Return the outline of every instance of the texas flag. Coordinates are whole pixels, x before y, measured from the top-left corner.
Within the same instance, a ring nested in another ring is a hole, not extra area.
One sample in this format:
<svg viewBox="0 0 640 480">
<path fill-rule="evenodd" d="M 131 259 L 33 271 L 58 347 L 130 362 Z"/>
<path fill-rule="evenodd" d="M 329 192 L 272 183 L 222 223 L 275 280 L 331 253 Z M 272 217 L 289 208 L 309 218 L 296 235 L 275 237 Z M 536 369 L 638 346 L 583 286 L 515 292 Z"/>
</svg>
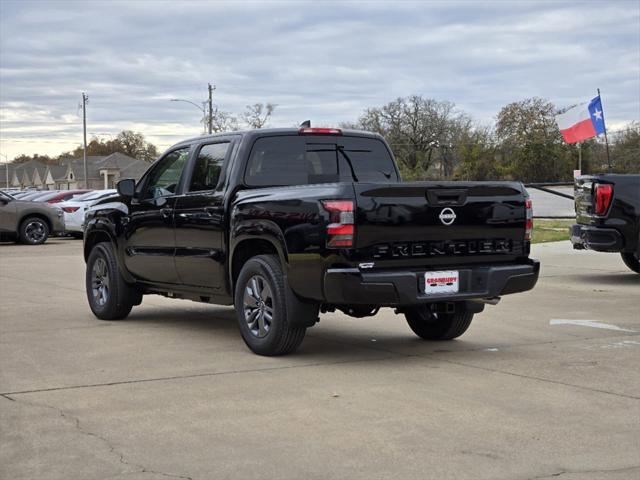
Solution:
<svg viewBox="0 0 640 480">
<path fill-rule="evenodd" d="M 597 96 L 588 103 L 583 103 L 572 107 L 563 113 L 556 116 L 556 121 L 565 142 L 570 144 L 582 141 L 596 136 L 605 132 L 605 125 L 601 100 L 600 96 Z"/>
</svg>

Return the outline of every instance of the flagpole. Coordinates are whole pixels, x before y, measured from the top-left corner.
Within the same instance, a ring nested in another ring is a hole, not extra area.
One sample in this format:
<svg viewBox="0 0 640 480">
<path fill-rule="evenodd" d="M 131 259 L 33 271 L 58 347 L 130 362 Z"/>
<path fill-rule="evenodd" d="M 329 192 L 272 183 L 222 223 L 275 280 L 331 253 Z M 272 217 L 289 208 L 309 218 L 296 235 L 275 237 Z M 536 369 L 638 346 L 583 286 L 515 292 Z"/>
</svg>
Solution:
<svg viewBox="0 0 640 480">
<path fill-rule="evenodd" d="M 582 142 L 578 142 L 577 144 L 578 148 L 578 169 L 581 173 L 579 174 L 582 174 L 582 165 L 581 167 L 582 162 L 581 145 Z"/>
<path fill-rule="evenodd" d="M 605 118 L 604 115 L 604 108 L 602 108 L 602 116 L 604 133 L 605 139 L 606 149 L 608 168 L 608 173 L 611 173 L 612 168 L 610 158 L 608 139 L 607 135 Z M 597 88 L 598 97 L 599 97 L 601 105 L 602 105 L 602 101 L 601 97 L 600 90 L 601 89 Z"/>
</svg>

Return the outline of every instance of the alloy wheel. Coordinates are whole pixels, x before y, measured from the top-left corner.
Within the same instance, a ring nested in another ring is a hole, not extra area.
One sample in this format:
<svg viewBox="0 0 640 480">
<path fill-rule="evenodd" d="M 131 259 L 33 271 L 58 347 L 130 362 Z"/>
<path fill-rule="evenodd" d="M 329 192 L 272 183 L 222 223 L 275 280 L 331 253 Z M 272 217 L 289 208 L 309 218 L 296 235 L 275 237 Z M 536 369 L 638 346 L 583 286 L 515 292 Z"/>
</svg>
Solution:
<svg viewBox="0 0 640 480">
<path fill-rule="evenodd" d="M 262 338 L 266 336 L 271 328 L 273 317 L 273 308 L 274 304 L 272 292 L 270 287 L 266 280 L 260 275 L 253 275 L 246 284 L 243 300 L 243 306 L 244 318 L 251 333 L 258 338 Z"/>
<path fill-rule="evenodd" d="M 33 243 L 39 243 L 43 241 L 46 236 L 46 232 L 45 227 L 40 221 L 31 221 L 26 225 L 25 230 L 25 235 L 28 240 Z"/>
<path fill-rule="evenodd" d="M 109 290 L 109 278 L 107 264 L 104 258 L 97 258 L 92 269 L 92 292 L 94 300 L 98 306 L 104 306 L 108 300 Z"/>
</svg>

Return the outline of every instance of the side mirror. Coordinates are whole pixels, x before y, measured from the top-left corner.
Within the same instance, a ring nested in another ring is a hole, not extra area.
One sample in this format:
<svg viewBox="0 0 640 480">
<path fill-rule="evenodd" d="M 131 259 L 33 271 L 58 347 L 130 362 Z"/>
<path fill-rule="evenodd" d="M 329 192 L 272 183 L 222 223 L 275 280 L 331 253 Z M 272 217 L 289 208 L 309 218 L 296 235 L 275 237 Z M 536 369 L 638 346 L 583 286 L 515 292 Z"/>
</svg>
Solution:
<svg viewBox="0 0 640 480">
<path fill-rule="evenodd" d="M 117 184 L 117 190 L 120 195 L 127 198 L 133 198 L 135 195 L 135 188 L 136 184 L 134 179 L 122 179 Z"/>
</svg>

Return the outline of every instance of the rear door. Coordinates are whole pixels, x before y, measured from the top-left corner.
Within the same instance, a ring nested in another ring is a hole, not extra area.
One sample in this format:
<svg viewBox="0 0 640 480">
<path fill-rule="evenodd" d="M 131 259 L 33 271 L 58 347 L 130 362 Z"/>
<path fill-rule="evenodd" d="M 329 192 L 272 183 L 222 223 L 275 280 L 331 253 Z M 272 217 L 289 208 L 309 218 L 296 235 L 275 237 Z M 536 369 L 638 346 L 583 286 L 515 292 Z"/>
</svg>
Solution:
<svg viewBox="0 0 640 480">
<path fill-rule="evenodd" d="M 224 168 L 233 150 L 232 138 L 220 138 L 214 142 L 198 146 L 192 168 L 186 183 L 185 193 L 176 199 L 175 212 L 175 226 L 176 244 L 175 265 L 182 284 L 217 289 L 223 284 L 225 252 L 224 245 L 224 174 Z"/>
<path fill-rule="evenodd" d="M 155 283 L 179 283 L 174 260 L 175 248 L 175 235 L 173 226 L 176 197 L 181 188 L 181 178 L 189 157 L 190 147 L 184 147 L 171 151 L 159 160 L 143 179 L 136 192 L 136 198 L 131 203 L 128 219 L 123 237 L 125 241 L 125 266 L 139 280 Z"/>
</svg>

